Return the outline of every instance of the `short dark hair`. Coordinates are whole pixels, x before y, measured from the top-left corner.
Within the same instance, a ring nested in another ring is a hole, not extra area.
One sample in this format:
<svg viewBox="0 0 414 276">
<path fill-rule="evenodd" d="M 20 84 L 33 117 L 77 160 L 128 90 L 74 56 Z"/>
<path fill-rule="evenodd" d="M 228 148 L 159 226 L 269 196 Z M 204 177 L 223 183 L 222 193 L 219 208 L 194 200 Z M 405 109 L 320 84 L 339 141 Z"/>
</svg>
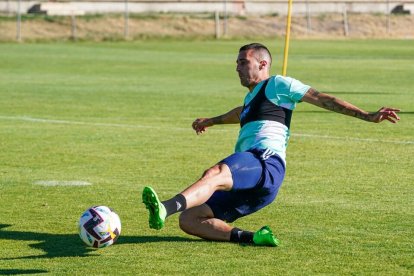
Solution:
<svg viewBox="0 0 414 276">
<path fill-rule="evenodd" d="M 262 44 L 258 43 L 252 43 L 242 46 L 239 50 L 239 52 L 250 50 L 254 50 L 254 51 L 259 53 L 260 57 L 263 58 L 267 55 L 270 59 L 270 62 L 272 62 L 272 57 L 270 52 L 267 47 Z"/>
</svg>

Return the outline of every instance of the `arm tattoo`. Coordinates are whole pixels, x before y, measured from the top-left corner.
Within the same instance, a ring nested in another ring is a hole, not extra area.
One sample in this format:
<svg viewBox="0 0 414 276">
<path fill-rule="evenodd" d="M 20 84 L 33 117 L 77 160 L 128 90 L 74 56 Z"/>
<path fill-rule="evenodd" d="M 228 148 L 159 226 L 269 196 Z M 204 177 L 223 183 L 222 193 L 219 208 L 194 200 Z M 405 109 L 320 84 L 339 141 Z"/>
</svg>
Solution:
<svg viewBox="0 0 414 276">
<path fill-rule="evenodd" d="M 309 92 L 310 92 L 312 96 L 317 97 L 319 96 L 320 92 L 319 93 L 316 89 L 310 88 Z"/>
<path fill-rule="evenodd" d="M 319 92 L 314 89 L 312 89 L 312 96 L 313 96 L 319 100 L 321 107 L 325 108 L 325 109 L 329 110 L 346 115 L 358 118 L 364 120 L 369 121 L 368 114 L 357 107 L 349 103 L 339 99 L 333 96 Z"/>
</svg>

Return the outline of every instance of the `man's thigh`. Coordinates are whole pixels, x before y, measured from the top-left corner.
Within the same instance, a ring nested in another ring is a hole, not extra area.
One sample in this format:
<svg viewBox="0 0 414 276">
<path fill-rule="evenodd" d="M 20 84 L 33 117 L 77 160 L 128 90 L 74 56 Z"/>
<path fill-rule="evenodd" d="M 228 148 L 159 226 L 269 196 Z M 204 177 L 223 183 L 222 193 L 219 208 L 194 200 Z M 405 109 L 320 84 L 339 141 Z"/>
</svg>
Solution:
<svg viewBox="0 0 414 276">
<path fill-rule="evenodd" d="M 219 162 L 219 163 L 227 165 L 230 170 L 233 180 L 232 191 L 237 191 L 248 190 L 256 187 L 259 183 L 262 177 L 263 171 L 263 165 L 260 159 L 254 154 L 250 152 L 236 152 L 228 157 Z"/>
</svg>

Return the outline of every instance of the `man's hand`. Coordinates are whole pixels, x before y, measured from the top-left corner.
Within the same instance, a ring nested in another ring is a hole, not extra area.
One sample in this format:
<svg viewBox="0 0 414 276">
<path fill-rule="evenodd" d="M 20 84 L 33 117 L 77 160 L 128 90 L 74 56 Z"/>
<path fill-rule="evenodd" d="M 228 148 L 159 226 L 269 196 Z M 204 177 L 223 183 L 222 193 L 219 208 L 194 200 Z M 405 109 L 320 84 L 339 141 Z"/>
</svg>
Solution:
<svg viewBox="0 0 414 276">
<path fill-rule="evenodd" d="M 370 121 L 375 123 L 379 123 L 385 120 L 387 120 L 391 122 L 391 123 L 395 123 L 400 120 L 399 116 L 397 114 L 400 110 L 398 109 L 385 107 L 381 107 L 377 112 L 369 113 L 368 118 L 369 116 Z"/>
<path fill-rule="evenodd" d="M 213 124 L 212 120 L 208 118 L 197 118 L 192 124 L 192 128 L 196 131 L 197 135 L 198 135 L 206 131 L 206 128 L 212 126 Z"/>
</svg>

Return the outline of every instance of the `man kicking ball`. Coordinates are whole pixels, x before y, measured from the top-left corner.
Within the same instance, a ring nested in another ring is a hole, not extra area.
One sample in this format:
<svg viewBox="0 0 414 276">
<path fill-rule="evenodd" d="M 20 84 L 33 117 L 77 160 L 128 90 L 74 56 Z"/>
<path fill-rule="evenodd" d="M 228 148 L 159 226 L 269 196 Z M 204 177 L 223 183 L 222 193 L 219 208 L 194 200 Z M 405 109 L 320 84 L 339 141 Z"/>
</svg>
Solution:
<svg viewBox="0 0 414 276">
<path fill-rule="evenodd" d="M 293 78 L 269 75 L 272 60 L 270 52 L 263 44 L 253 43 L 241 47 L 237 59 L 237 70 L 241 85 L 249 89 L 242 106 L 237 107 L 226 113 L 217 117 L 196 119 L 191 125 L 198 135 L 205 132 L 208 127 L 219 124 L 234 124 L 239 123 L 241 127 L 234 153 L 205 171 L 201 178 L 176 196 L 165 201 L 161 201 L 152 187 L 145 187 L 142 194 L 142 200 L 149 212 L 149 227 L 155 229 L 160 229 L 164 227 L 166 219 L 174 213 L 180 212 L 179 225 L 184 232 L 207 240 L 224 241 L 265 246 L 276 246 L 280 243 L 267 225 L 255 232 L 245 231 L 228 224 L 244 216 L 254 213 L 274 201 L 284 178 L 286 162 L 285 161 L 291 117 L 296 104 L 303 101 L 329 110 L 358 118 L 370 122 L 378 123 L 385 120 L 395 123 L 399 120 L 398 109 L 384 107 L 375 112 L 369 113 L 349 103 L 327 94 L 321 93 Z"/>
</svg>

